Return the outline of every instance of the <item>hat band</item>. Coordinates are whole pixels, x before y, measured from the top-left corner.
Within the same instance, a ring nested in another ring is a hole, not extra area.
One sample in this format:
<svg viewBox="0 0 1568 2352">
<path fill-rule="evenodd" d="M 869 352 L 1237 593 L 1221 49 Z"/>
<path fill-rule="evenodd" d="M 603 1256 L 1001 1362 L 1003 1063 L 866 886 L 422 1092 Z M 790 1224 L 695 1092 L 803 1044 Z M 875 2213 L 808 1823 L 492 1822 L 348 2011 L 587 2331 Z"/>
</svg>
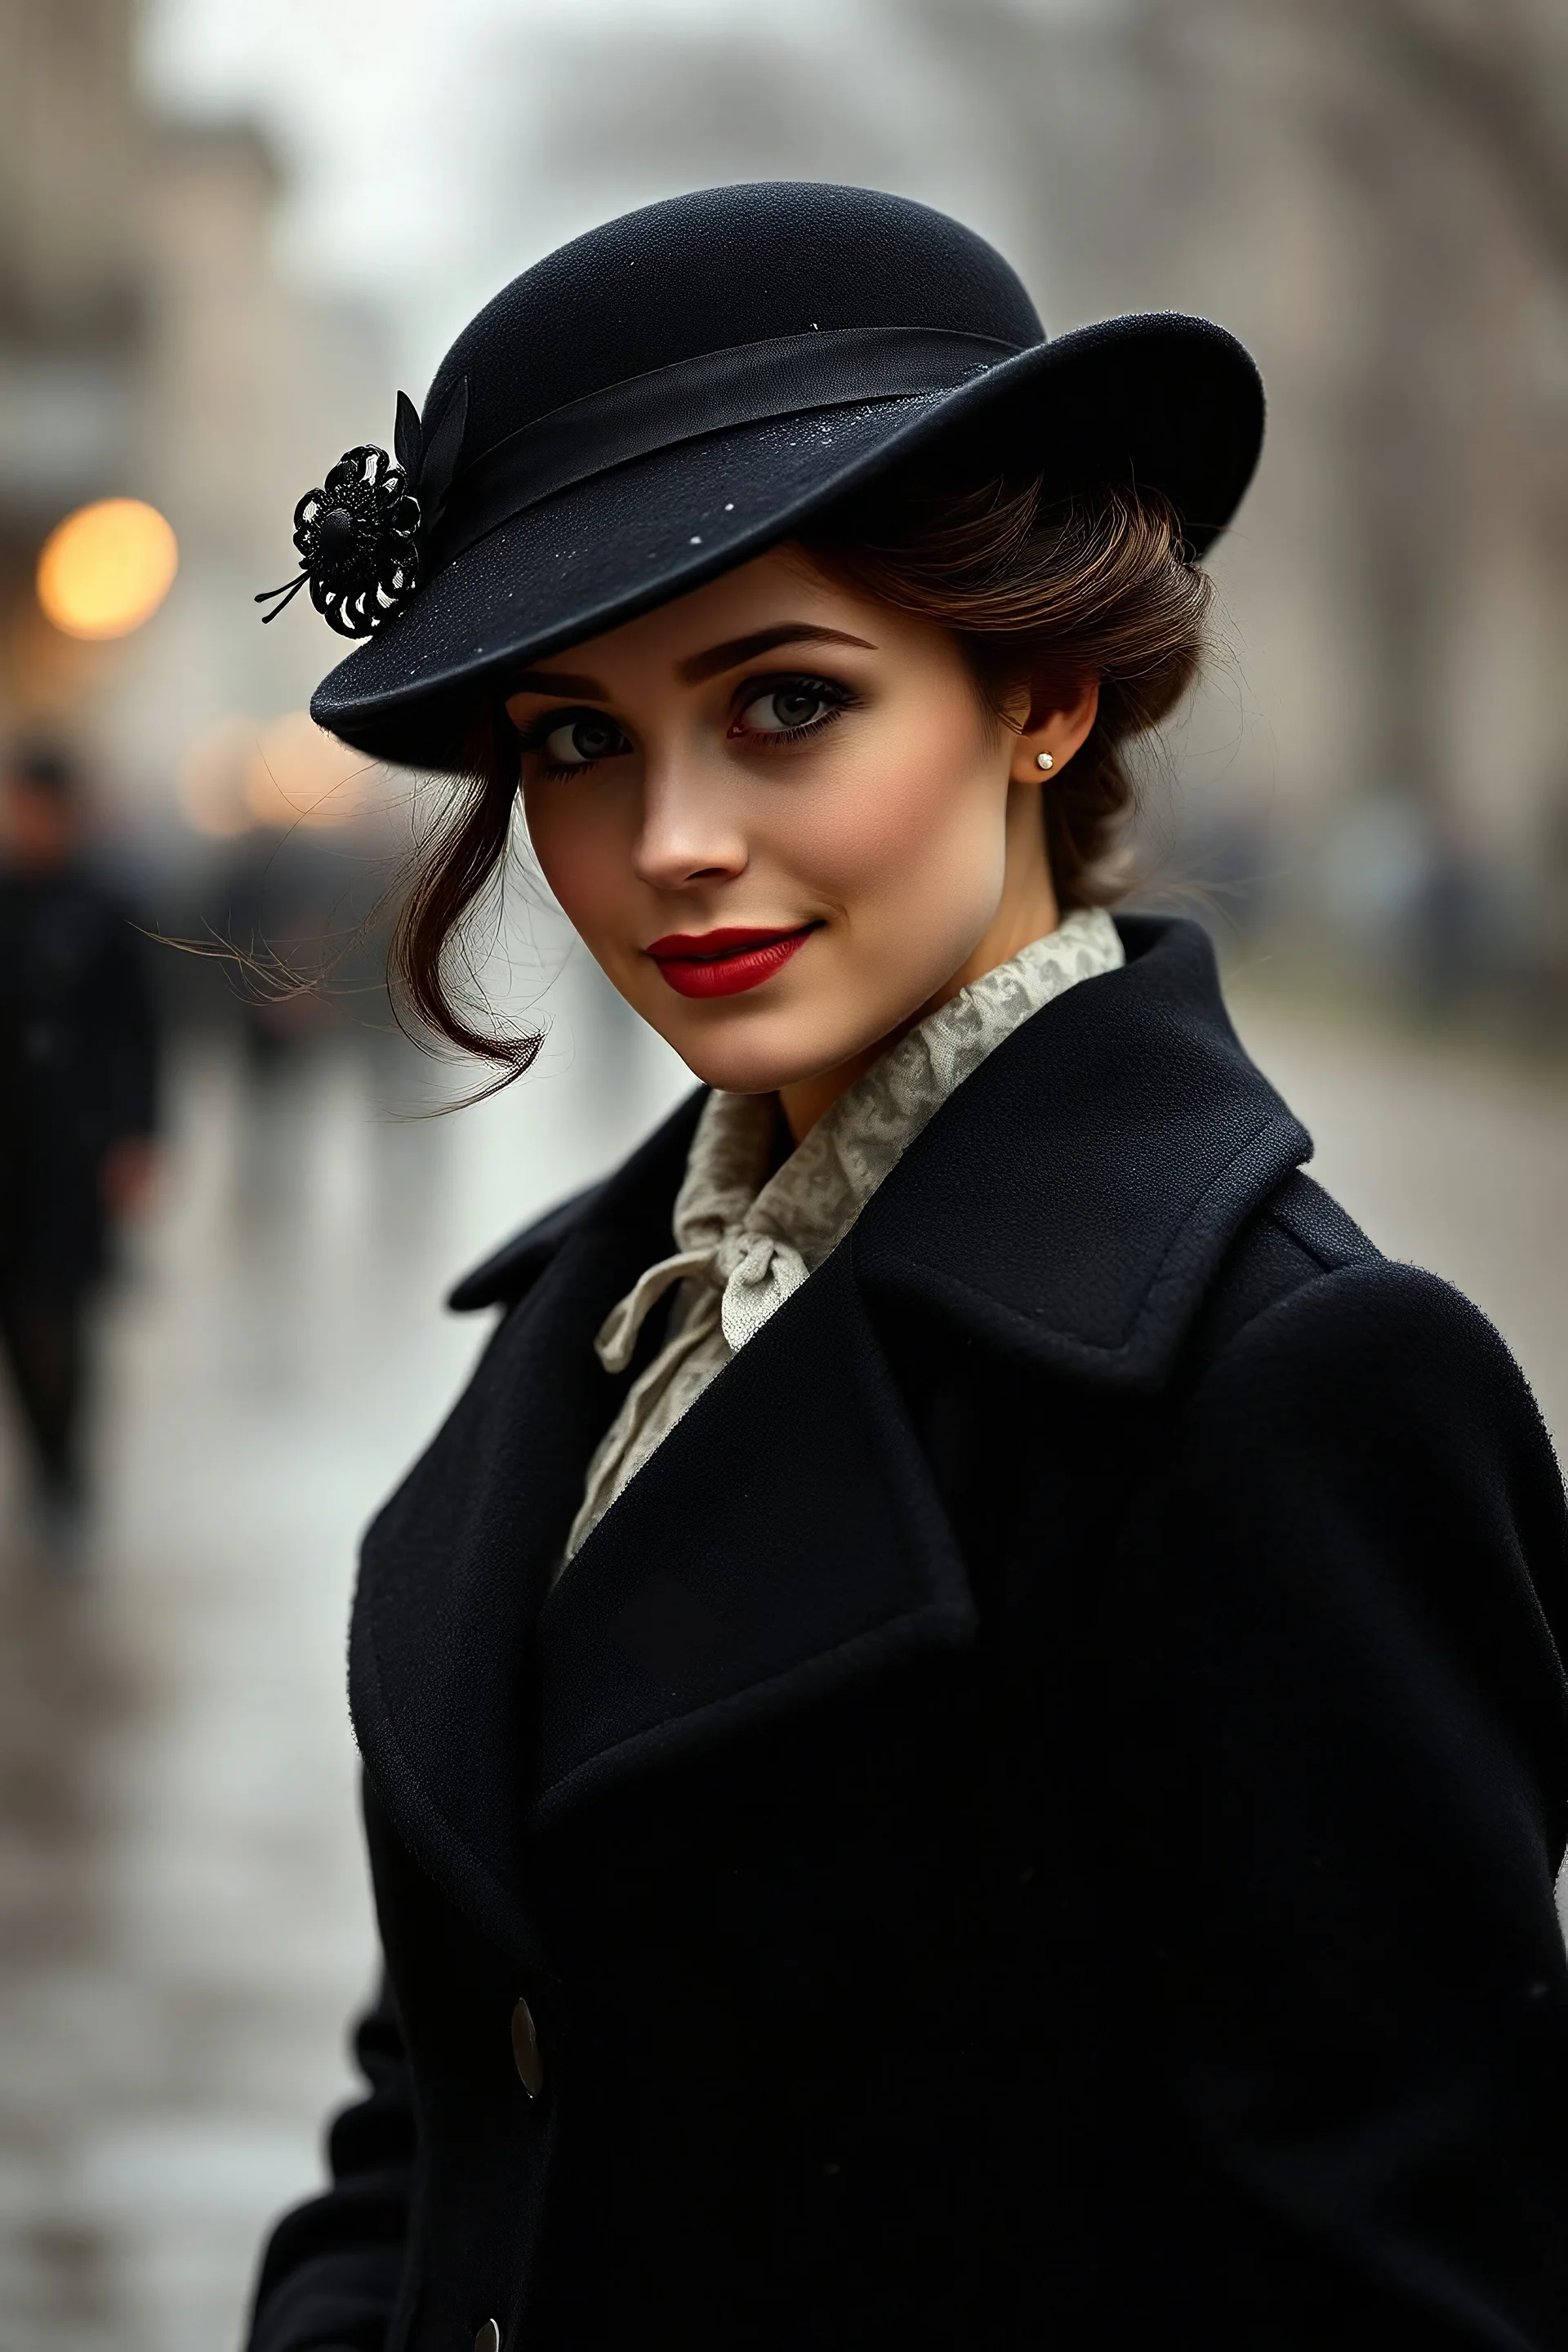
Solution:
<svg viewBox="0 0 1568 2352">
<path fill-rule="evenodd" d="M 549 412 L 502 440 L 457 475 L 434 530 L 426 577 L 521 511 L 628 461 L 730 428 L 837 406 L 950 391 L 986 372 L 1022 348 L 994 339 L 935 329 L 820 330 L 721 349 L 614 383 Z"/>
</svg>

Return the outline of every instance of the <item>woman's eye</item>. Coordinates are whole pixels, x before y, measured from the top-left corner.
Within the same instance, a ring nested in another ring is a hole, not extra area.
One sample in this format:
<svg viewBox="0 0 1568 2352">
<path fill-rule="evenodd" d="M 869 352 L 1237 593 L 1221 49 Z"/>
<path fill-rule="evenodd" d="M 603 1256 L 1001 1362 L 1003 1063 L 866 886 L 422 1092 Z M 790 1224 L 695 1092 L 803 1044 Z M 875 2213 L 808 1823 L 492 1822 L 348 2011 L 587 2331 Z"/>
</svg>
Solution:
<svg viewBox="0 0 1568 2352">
<path fill-rule="evenodd" d="M 747 703 L 741 716 L 746 730 L 760 734 L 791 732 L 809 726 L 837 706 L 838 699 L 822 684 L 805 680 L 791 680 L 768 688 Z"/>
<path fill-rule="evenodd" d="M 550 765 L 562 768 L 587 765 L 630 749 L 622 731 L 610 719 L 584 713 L 559 723 L 540 740 L 540 747 Z"/>
</svg>

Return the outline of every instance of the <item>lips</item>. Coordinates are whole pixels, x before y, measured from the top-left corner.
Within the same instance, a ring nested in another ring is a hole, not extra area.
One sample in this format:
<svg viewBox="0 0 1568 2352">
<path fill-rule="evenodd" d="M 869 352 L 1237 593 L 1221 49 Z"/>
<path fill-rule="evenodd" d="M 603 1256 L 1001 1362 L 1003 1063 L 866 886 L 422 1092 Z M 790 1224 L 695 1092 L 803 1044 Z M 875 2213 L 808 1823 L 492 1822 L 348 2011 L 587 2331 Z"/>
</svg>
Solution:
<svg viewBox="0 0 1568 2352">
<path fill-rule="evenodd" d="M 810 923 L 791 929 L 720 929 L 700 935 L 671 934 L 652 942 L 647 950 L 671 988 L 689 998 L 712 998 L 745 992 L 771 979 L 801 948 L 818 925 Z"/>
</svg>

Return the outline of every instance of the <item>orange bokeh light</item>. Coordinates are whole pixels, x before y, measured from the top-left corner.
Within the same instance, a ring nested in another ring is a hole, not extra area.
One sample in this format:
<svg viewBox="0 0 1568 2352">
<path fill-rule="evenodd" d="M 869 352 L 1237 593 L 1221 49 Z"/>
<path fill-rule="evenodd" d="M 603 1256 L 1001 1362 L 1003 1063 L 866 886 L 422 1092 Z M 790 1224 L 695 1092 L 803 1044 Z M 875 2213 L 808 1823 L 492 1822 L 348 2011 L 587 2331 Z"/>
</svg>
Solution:
<svg viewBox="0 0 1568 2352">
<path fill-rule="evenodd" d="M 211 723 L 187 745 L 179 773 L 178 794 L 183 812 L 195 831 L 213 838 L 230 838 L 245 834 L 253 821 L 246 803 L 247 767 L 257 753 L 259 725 L 255 719 L 232 715 Z"/>
<path fill-rule="evenodd" d="M 78 638 L 101 640 L 125 635 L 151 617 L 165 598 L 178 568 L 178 547 L 173 529 L 159 510 L 139 499 L 119 498 L 99 500 L 68 516 L 49 535 L 39 556 L 37 577 L 37 598 L 47 618 L 61 631 Z"/>
<path fill-rule="evenodd" d="M 237 715 L 217 719 L 187 745 L 179 780 L 179 799 L 187 820 L 196 831 L 215 838 L 237 836 L 255 826 L 287 832 L 298 826 L 324 830 L 346 825 L 367 814 L 374 804 L 375 772 L 365 759 L 318 728 L 301 709 L 262 721 Z"/>
<path fill-rule="evenodd" d="M 316 725 L 302 709 L 270 719 L 260 730 L 254 755 L 247 765 L 245 792 L 249 814 L 258 824 L 331 828 L 348 824 L 364 813 L 370 802 L 371 762 Z"/>
</svg>

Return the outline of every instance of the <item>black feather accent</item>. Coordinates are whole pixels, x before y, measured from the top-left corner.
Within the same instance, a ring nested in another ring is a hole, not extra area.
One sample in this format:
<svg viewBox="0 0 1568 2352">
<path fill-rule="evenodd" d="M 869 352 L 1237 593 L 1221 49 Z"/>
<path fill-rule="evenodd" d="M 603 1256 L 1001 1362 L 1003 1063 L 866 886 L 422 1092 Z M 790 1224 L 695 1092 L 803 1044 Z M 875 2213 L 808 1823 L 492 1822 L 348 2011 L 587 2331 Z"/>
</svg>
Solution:
<svg viewBox="0 0 1568 2352">
<path fill-rule="evenodd" d="M 417 486 L 426 532 L 434 529 L 440 518 L 461 451 L 466 427 L 468 405 L 468 379 L 464 375 L 451 388 L 424 435 L 423 456 Z"/>
<path fill-rule="evenodd" d="M 410 482 L 417 484 L 422 464 L 424 446 L 423 432 L 417 408 L 406 394 L 399 390 L 397 394 L 394 447 L 396 459 Z"/>
</svg>

